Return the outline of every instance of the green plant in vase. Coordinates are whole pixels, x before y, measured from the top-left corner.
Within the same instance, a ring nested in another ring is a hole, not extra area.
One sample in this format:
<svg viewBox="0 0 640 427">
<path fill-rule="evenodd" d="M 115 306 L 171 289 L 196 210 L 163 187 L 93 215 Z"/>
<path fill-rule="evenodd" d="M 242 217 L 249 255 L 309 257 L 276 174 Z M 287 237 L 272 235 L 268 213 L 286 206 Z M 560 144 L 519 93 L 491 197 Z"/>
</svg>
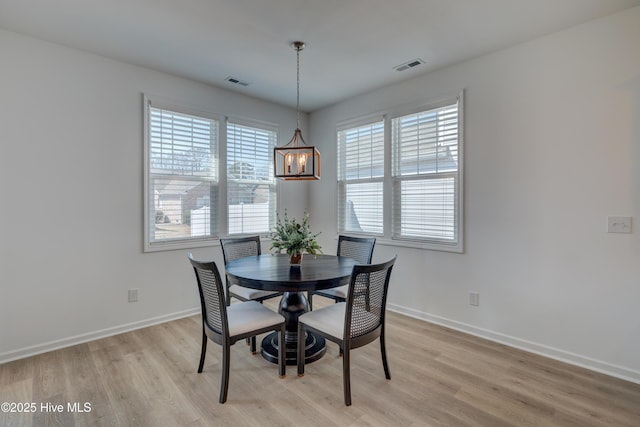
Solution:
<svg viewBox="0 0 640 427">
<path fill-rule="evenodd" d="M 272 241 L 270 249 L 276 249 L 278 253 L 284 252 L 290 256 L 290 261 L 292 265 L 296 265 L 300 263 L 303 253 L 314 254 L 322 253 L 321 248 L 316 239 L 320 232 L 316 233 L 312 232 L 309 226 L 309 214 L 305 211 L 302 222 L 299 222 L 294 218 L 289 219 L 286 210 L 282 221 L 278 214 L 275 227 L 271 235 Z"/>
</svg>

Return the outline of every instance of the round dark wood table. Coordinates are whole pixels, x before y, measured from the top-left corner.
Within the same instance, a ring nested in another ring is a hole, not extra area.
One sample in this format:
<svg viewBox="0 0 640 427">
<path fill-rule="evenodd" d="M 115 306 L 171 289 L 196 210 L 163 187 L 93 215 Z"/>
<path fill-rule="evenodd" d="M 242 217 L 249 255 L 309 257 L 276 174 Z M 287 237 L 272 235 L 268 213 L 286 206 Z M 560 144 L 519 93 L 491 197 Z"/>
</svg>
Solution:
<svg viewBox="0 0 640 427">
<path fill-rule="evenodd" d="M 228 263 L 225 268 L 227 277 L 231 283 L 254 289 L 284 292 L 277 311 L 286 318 L 286 365 L 295 365 L 297 361 L 297 339 L 298 317 L 308 311 L 307 291 L 321 290 L 348 284 L 356 261 L 350 258 L 327 255 L 313 255 L 305 254 L 299 266 L 291 266 L 287 255 L 274 255 L 269 254 L 242 258 Z M 326 350 L 325 339 L 312 333 L 307 333 L 305 345 L 305 363 L 310 363 L 321 358 Z M 271 333 L 262 340 L 262 354 L 265 359 L 273 363 L 278 363 L 278 333 Z"/>
</svg>

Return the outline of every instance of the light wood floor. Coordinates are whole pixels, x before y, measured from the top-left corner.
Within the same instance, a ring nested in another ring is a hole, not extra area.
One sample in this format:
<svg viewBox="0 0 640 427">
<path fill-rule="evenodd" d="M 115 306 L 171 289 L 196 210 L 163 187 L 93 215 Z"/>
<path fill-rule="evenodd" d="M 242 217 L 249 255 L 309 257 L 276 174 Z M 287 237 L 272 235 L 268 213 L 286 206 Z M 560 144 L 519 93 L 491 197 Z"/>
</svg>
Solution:
<svg viewBox="0 0 640 427">
<path fill-rule="evenodd" d="M 195 316 L 0 365 L 0 402 L 37 403 L 36 413 L 0 413 L 0 426 L 227 426 L 603 426 L 640 426 L 640 386 L 534 355 L 389 312 L 387 325 L 388 353 L 392 379 L 385 380 L 377 341 L 352 353 L 352 407 L 343 405 L 341 362 L 336 345 L 330 343 L 325 358 L 306 366 L 306 376 L 298 378 L 294 366 L 288 366 L 286 379 L 278 379 L 277 366 L 267 362 L 259 355 L 251 355 L 244 342 L 232 346 L 231 374 L 228 401 L 223 405 L 218 403 L 220 375 L 220 347 L 210 342 L 204 373 L 196 374 L 200 348 L 200 318 Z M 68 402 L 90 403 L 90 412 L 69 412 Z M 47 403 L 64 405 L 62 413 L 44 412 L 40 406 Z"/>
</svg>

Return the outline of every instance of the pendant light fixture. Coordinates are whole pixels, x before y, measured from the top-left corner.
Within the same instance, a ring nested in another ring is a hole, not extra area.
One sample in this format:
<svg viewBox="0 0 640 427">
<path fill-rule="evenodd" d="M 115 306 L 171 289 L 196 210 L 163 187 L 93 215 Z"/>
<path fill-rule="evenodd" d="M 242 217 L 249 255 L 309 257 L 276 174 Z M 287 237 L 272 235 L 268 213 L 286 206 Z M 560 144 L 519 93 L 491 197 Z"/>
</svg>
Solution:
<svg viewBox="0 0 640 427">
<path fill-rule="evenodd" d="M 274 147 L 274 174 L 276 178 L 287 180 L 320 180 L 320 153 L 315 147 L 306 145 L 299 127 L 300 114 L 299 109 L 300 77 L 300 51 L 304 49 L 306 43 L 299 41 L 295 41 L 291 45 L 297 54 L 297 89 L 296 112 L 297 115 L 296 128 L 293 136 L 289 143 L 281 147 Z"/>
</svg>

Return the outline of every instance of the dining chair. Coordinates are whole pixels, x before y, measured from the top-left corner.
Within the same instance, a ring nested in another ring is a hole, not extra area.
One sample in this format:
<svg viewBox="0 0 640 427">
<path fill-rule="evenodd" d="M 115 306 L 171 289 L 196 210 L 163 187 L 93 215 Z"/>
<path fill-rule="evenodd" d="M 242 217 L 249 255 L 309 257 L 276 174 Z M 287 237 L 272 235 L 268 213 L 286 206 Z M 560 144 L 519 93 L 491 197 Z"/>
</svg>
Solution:
<svg viewBox="0 0 640 427">
<path fill-rule="evenodd" d="M 244 257 L 261 255 L 261 248 L 260 235 L 244 237 L 220 239 L 225 267 L 230 262 Z M 282 292 L 264 291 L 249 288 L 238 285 L 231 285 L 225 274 L 226 292 L 226 306 L 230 305 L 232 297 L 242 301 L 256 301 L 261 303 L 265 300 L 275 297 L 282 296 Z M 256 340 L 254 336 L 248 340 L 251 353 L 256 353 Z"/>
<path fill-rule="evenodd" d="M 337 256 L 343 256 L 351 258 L 361 264 L 370 264 L 372 259 L 373 252 L 376 241 L 376 238 L 368 238 L 340 235 L 338 239 Z M 314 294 L 332 299 L 336 302 L 342 302 L 346 301 L 348 290 L 348 285 L 317 291 L 309 291 L 307 295 L 309 310 L 313 309 L 312 299 Z"/>
<path fill-rule="evenodd" d="M 215 262 L 203 262 L 195 260 L 189 253 L 189 260 L 193 267 L 196 277 L 201 304 L 202 318 L 202 345 L 198 373 L 202 373 L 206 354 L 208 339 L 222 346 L 222 369 L 219 402 L 226 403 L 229 381 L 230 355 L 230 348 L 235 342 L 267 332 L 275 331 L 279 333 L 279 343 L 285 343 L 285 318 L 255 301 L 240 302 L 229 306 L 225 305 L 224 291 L 220 275 Z M 280 344 L 278 353 L 279 375 L 284 378 L 286 371 L 285 346 Z"/>
<path fill-rule="evenodd" d="M 344 401 L 347 406 L 351 406 L 350 364 L 351 350 L 368 344 L 379 338 L 383 366 L 386 379 L 391 379 L 386 355 L 385 340 L 385 317 L 387 294 L 391 272 L 397 256 L 380 264 L 354 265 L 350 282 L 346 302 L 341 302 L 305 313 L 298 318 L 298 336 L 297 369 L 298 376 L 303 376 L 305 367 L 304 353 L 305 331 L 311 331 L 322 336 L 326 339 L 337 343 L 342 353 Z M 369 301 L 364 301 L 367 294 Z"/>
<path fill-rule="evenodd" d="M 220 239 L 225 266 L 230 262 L 244 257 L 261 255 L 261 245 L 259 236 L 250 236 L 248 237 Z M 230 285 L 228 278 L 226 281 L 226 304 L 229 305 L 232 297 L 242 301 L 253 301 L 263 302 L 264 300 L 282 295 L 282 292 L 264 291 L 248 288 L 238 285 Z"/>
</svg>

